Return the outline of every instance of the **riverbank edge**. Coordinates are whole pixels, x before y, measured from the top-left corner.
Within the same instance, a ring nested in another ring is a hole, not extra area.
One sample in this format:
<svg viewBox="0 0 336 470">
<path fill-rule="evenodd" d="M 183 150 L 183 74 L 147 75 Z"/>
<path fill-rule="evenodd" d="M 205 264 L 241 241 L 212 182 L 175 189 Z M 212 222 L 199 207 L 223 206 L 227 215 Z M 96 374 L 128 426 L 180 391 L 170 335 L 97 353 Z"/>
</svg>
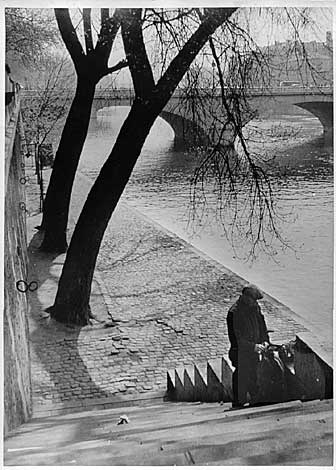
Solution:
<svg viewBox="0 0 336 470">
<path fill-rule="evenodd" d="M 213 264 L 219 271 L 230 275 L 241 283 L 242 287 L 248 284 L 248 281 L 238 274 L 228 268 L 217 260 L 173 232 L 161 224 L 140 211 L 127 202 L 122 201 L 121 203 L 127 211 L 133 212 L 137 216 L 142 218 L 159 230 L 164 232 L 169 236 L 176 239 L 187 248 L 192 251 L 198 256 Z M 293 318 L 296 322 L 300 324 L 314 336 L 314 325 L 276 298 L 272 296 L 265 291 L 262 291 L 265 299 L 272 303 L 282 310 L 287 315 Z"/>
<path fill-rule="evenodd" d="M 276 306 L 282 312 L 303 326 L 308 331 L 303 331 L 297 334 L 300 339 L 309 346 L 312 351 L 331 367 L 333 367 L 333 346 L 327 339 L 322 337 L 322 334 L 318 334 L 313 324 L 299 314 L 295 312 L 290 308 L 276 298 L 272 296 L 265 291 L 261 291 L 263 292 L 264 299 Z M 248 281 L 203 251 L 196 247 L 161 224 L 137 209 L 130 204 L 123 201 L 121 204 L 125 206 L 125 209 L 133 213 L 137 216 L 142 218 L 159 230 L 164 232 L 171 237 L 179 240 L 179 242 L 195 253 L 198 256 L 213 264 L 218 270 L 231 276 L 240 282 L 242 286 L 248 284 Z M 96 279 L 100 285 L 100 278 Z"/>
</svg>

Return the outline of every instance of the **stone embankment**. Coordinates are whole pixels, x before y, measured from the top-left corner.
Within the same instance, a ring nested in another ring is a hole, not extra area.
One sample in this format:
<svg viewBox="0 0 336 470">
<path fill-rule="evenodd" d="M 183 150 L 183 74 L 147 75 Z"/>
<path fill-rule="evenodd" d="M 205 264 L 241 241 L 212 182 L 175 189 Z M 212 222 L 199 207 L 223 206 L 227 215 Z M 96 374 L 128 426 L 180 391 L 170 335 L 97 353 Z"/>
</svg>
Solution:
<svg viewBox="0 0 336 470">
<path fill-rule="evenodd" d="M 28 188 L 28 228 L 29 236 L 30 278 L 38 281 L 39 289 L 29 294 L 31 308 L 29 320 L 32 351 L 32 369 L 34 414 L 53 412 L 57 409 L 96 406 L 104 406 L 141 397 L 161 395 L 166 391 L 167 370 L 225 355 L 229 347 L 226 325 L 226 312 L 241 292 L 244 280 L 145 217 L 121 201 L 107 229 L 97 263 L 92 293 L 91 307 L 98 320 L 91 326 L 76 328 L 58 324 L 47 316 L 44 310 L 53 303 L 65 255 L 53 257 L 39 252 L 40 235 L 34 228 L 41 221 L 41 216 L 36 214 L 37 202 L 36 185 L 32 176 Z M 297 333 L 307 330 L 294 313 L 266 294 L 261 305 L 269 329 L 274 331 L 271 336 L 274 343 L 293 339 Z M 76 178 L 71 207 L 70 235 L 91 183 L 80 173 Z"/>
<path fill-rule="evenodd" d="M 5 196 L 4 213 L 5 217 L 4 236 L 4 306 L 3 325 L 4 365 L 3 369 L 4 385 L 4 434 L 26 421 L 31 416 L 31 395 L 30 362 L 27 315 L 28 309 L 27 295 L 20 291 L 26 289 L 28 263 L 27 250 L 25 200 L 24 184 L 25 180 L 22 122 L 16 95 L 8 107 L 6 105 L 5 160 L 4 164 L 5 172 Z"/>
</svg>

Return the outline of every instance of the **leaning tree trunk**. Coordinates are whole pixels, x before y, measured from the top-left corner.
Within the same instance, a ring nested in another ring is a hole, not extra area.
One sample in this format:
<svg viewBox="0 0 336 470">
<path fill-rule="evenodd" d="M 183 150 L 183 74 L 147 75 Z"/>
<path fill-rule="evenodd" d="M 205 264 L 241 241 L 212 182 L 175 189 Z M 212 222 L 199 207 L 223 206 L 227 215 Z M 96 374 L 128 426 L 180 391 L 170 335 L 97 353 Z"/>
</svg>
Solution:
<svg viewBox="0 0 336 470">
<path fill-rule="evenodd" d="M 54 305 L 48 309 L 52 317 L 60 322 L 81 325 L 88 324 L 90 313 L 89 301 L 91 290 L 91 283 L 99 250 L 107 225 L 128 181 L 149 131 L 157 116 L 139 103 L 134 103 L 132 108 L 121 130 L 110 155 L 101 170 L 88 196 L 73 233 L 60 280 Z"/>
<path fill-rule="evenodd" d="M 74 180 L 80 157 L 87 134 L 94 95 L 96 82 L 86 78 L 78 80 L 76 91 L 62 135 L 56 155 L 44 205 L 43 217 L 41 228 L 44 232 L 44 238 L 40 250 L 47 252 L 52 252 L 61 253 L 66 251 L 68 246 L 66 236 L 70 199 Z"/>
</svg>

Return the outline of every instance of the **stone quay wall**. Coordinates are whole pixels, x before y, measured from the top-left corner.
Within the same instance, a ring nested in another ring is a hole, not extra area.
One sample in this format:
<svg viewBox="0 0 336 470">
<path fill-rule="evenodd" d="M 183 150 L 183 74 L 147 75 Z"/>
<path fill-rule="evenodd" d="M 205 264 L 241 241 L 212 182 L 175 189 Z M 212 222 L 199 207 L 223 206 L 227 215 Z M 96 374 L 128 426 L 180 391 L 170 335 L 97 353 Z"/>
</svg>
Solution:
<svg viewBox="0 0 336 470">
<path fill-rule="evenodd" d="M 5 145 L 5 216 L 4 239 L 4 316 L 3 324 L 4 364 L 3 368 L 4 378 L 4 435 L 24 422 L 29 418 L 32 412 L 32 396 L 27 316 L 28 312 L 28 294 L 17 290 L 17 282 L 20 290 L 25 290 L 26 286 L 23 281 L 27 282 L 27 269 L 28 265 L 26 227 L 25 190 L 25 174 L 22 147 L 23 141 L 22 124 L 19 109 L 19 102 L 6 126 Z"/>
</svg>

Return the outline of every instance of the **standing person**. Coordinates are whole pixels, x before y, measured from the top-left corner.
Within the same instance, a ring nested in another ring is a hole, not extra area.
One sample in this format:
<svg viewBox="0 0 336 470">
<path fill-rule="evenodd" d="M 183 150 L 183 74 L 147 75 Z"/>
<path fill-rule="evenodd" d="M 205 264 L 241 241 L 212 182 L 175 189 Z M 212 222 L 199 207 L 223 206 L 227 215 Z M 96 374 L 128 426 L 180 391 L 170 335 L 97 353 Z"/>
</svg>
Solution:
<svg viewBox="0 0 336 470">
<path fill-rule="evenodd" d="M 227 317 L 228 334 L 231 346 L 229 353 L 229 357 L 235 369 L 232 378 L 233 399 L 232 408 L 244 406 L 248 402 L 252 404 L 258 401 L 257 374 L 258 354 L 265 350 L 269 342 L 269 338 L 264 317 L 257 301 L 263 297 L 262 293 L 255 285 L 249 284 L 243 288 L 241 296 L 229 310 Z M 249 400 L 247 394 L 250 394 Z"/>
</svg>

